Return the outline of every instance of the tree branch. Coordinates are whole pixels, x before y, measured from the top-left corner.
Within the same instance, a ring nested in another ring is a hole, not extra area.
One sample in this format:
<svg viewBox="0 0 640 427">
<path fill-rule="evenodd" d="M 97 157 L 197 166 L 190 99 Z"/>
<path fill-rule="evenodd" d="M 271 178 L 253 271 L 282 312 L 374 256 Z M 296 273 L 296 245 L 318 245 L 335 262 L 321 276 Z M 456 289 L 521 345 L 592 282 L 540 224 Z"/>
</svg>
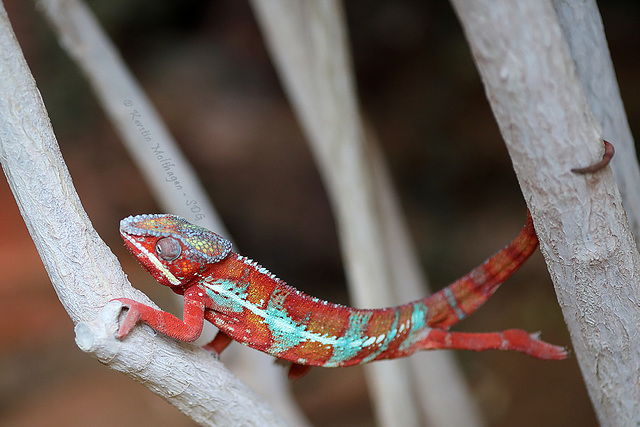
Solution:
<svg viewBox="0 0 640 427">
<path fill-rule="evenodd" d="M 637 404 L 640 399 L 640 384 L 637 380 L 640 358 L 635 341 L 640 334 L 639 283 L 640 257 L 629 228 L 615 181 L 609 168 L 587 176 L 574 174 L 569 169 L 598 162 L 603 151 L 599 125 L 590 110 L 551 1 L 517 2 L 506 0 L 477 0 L 473 2 L 454 0 L 453 4 L 463 25 L 495 116 L 507 145 L 525 197 L 531 209 L 542 252 L 555 286 L 557 295 L 572 338 L 574 349 L 599 420 L 602 425 L 634 425 L 640 422 Z"/>
<path fill-rule="evenodd" d="M 283 421 L 260 399 L 205 351 L 155 334 L 139 327 L 123 342 L 114 338 L 118 308 L 111 304 L 97 317 L 103 306 L 114 297 L 125 296 L 152 304 L 144 295 L 130 286 L 115 257 L 93 229 L 77 195 L 59 149 L 44 106 L 12 30 L 4 8 L 0 4 L 0 162 L 29 231 L 60 300 L 74 323 L 97 321 L 105 332 L 108 358 L 101 358 L 103 362 L 139 381 L 203 425 L 284 425 Z M 78 326 L 78 343 L 84 348 L 93 348 L 90 327 Z M 155 350 L 140 356 L 140 348 Z M 183 377 L 185 372 L 193 373 L 191 377 Z"/>
<path fill-rule="evenodd" d="M 561 27 L 567 40 L 572 57 L 587 100 L 591 109 L 602 127 L 602 137 L 615 145 L 617 153 L 612 162 L 612 167 L 632 231 L 636 239 L 636 246 L 640 246 L 640 173 L 635 146 L 622 101 L 607 43 L 601 18 L 595 0 L 554 0 L 553 3 L 557 13 Z"/>
<path fill-rule="evenodd" d="M 142 174 L 148 186 L 163 210 L 185 217 L 191 222 L 212 230 L 230 240 L 230 236 L 195 172 L 152 104 L 89 8 L 79 0 L 40 0 L 37 5 L 55 31 L 61 46 L 77 64 L 91 84 L 98 100 Z M 271 404 L 293 425 L 302 426 L 308 424 L 291 396 L 286 378 L 281 367 L 274 365 L 272 357 L 242 346 L 233 346 L 226 351 L 223 359 L 233 361 L 227 366 Z M 216 328 L 206 321 L 203 334 L 196 344 L 206 344 L 214 336 Z M 183 298 L 175 294 L 176 307 L 183 307 Z"/>
<path fill-rule="evenodd" d="M 403 224 L 382 157 L 372 138 L 365 135 L 354 86 L 344 19 L 339 1 L 295 0 L 252 0 L 252 4 L 284 86 L 305 133 L 326 186 L 336 220 L 350 292 L 355 305 L 362 307 L 379 307 L 402 303 L 424 296 L 428 289 Z M 425 352 L 407 359 L 365 366 L 371 395 L 380 425 L 421 425 L 421 418 L 429 425 L 477 425 L 481 422 L 472 399 L 450 353 L 442 352 L 429 354 Z"/>
</svg>

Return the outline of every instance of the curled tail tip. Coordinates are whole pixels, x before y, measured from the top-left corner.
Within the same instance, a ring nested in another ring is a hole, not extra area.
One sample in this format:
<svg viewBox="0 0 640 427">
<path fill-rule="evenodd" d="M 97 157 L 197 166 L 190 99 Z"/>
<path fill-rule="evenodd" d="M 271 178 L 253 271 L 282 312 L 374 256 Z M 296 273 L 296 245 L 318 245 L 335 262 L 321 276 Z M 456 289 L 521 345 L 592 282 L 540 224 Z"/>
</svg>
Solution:
<svg viewBox="0 0 640 427">
<path fill-rule="evenodd" d="M 603 156 L 601 160 L 595 163 L 585 167 L 577 168 L 572 168 L 571 171 L 577 174 L 587 174 L 596 172 L 604 168 L 609 164 L 615 153 L 614 146 L 609 142 L 603 139 L 604 148 L 604 152 Z"/>
</svg>

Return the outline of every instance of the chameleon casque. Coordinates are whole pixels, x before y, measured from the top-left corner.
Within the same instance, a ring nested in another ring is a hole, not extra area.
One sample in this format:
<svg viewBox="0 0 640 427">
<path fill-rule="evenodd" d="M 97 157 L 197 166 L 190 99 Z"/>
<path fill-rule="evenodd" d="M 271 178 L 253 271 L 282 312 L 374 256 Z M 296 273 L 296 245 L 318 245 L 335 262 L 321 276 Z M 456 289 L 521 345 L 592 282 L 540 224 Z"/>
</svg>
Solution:
<svg viewBox="0 0 640 427">
<path fill-rule="evenodd" d="M 288 373 L 291 379 L 305 374 L 311 366 L 340 367 L 408 356 L 419 350 L 440 349 L 462 349 L 480 351 L 492 349 L 519 351 L 539 359 L 564 359 L 567 354 L 564 348 L 548 344 L 522 330 L 513 329 L 500 332 L 480 333 L 449 332 L 449 328 L 481 306 L 511 274 L 521 266 L 537 247 L 538 241 L 530 215 L 522 231 L 509 245 L 463 277 L 436 293 L 423 299 L 395 307 L 378 309 L 358 309 L 332 303 L 309 296 L 286 284 L 266 269 L 250 259 L 232 252 L 230 242 L 215 233 L 190 223 L 181 217 L 165 214 L 129 216 L 121 221 L 120 232 L 129 250 L 158 282 L 183 295 L 185 303 L 183 319 L 126 298 L 117 298 L 128 310 L 116 337 L 123 339 L 140 320 L 156 330 L 183 341 L 193 341 L 199 337 L 205 319 L 219 328 L 218 335 L 204 347 L 218 354 L 233 340 L 293 363 Z"/>
</svg>

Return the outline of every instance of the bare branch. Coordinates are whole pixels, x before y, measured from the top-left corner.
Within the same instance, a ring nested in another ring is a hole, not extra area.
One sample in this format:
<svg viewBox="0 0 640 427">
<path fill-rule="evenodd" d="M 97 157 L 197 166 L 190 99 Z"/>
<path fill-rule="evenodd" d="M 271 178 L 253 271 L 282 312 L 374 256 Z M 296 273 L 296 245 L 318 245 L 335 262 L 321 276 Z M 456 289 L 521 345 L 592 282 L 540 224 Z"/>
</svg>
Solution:
<svg viewBox="0 0 640 427">
<path fill-rule="evenodd" d="M 590 396 L 601 425 L 636 425 L 640 420 L 637 404 L 640 399 L 640 384 L 637 380 L 640 358 L 635 341 L 640 335 L 639 282 L 640 258 L 630 231 L 615 182 L 609 167 L 587 176 L 571 173 L 571 168 L 597 162 L 602 155 L 602 142 L 598 123 L 591 113 L 551 1 L 517 2 L 506 0 L 477 0 L 472 2 L 453 0 L 454 5 L 463 25 L 500 129 L 507 143 L 522 190 L 531 208 L 542 251 L 552 278 Z"/>
<path fill-rule="evenodd" d="M 145 177 L 146 182 L 161 205 L 173 213 L 184 217 L 191 222 L 212 229 L 221 234 L 228 235 L 199 180 L 152 104 L 124 63 L 113 45 L 89 9 L 80 0 L 41 0 L 37 4 L 56 32 L 61 45 L 87 76 L 103 108 L 121 137 L 125 146 Z"/>
<path fill-rule="evenodd" d="M 236 378 L 213 356 L 202 348 L 174 340 L 160 339 L 157 333 L 149 327 L 142 327 L 122 341 L 114 338 L 118 325 L 118 318 L 122 310 L 121 303 L 111 302 L 106 305 L 97 318 L 91 321 L 78 323 L 76 327 L 76 342 L 82 350 L 93 355 L 111 368 L 122 372 L 164 398 L 201 425 L 210 426 L 242 425 L 253 426 L 273 425 L 284 426 L 285 422 L 276 415 L 246 386 Z M 158 377 L 165 377 L 167 381 L 158 381 Z"/>
<path fill-rule="evenodd" d="M 354 88 L 344 20 L 339 1 L 297 0 L 262 1 L 253 0 L 252 4 L 287 92 L 305 132 L 326 185 L 334 210 L 352 299 L 359 307 L 377 307 L 406 302 L 427 292 L 425 282 L 408 240 L 382 159 L 372 140 L 365 137 Z M 419 425 L 421 414 L 429 425 L 475 425 L 479 423 L 476 409 L 449 353 L 415 355 L 410 359 L 365 366 L 380 425 Z"/>
<path fill-rule="evenodd" d="M 115 296 L 127 296 L 150 304 L 144 295 L 130 287 L 114 255 L 96 233 L 83 209 L 63 160 L 41 98 L 14 35 L 4 8 L 0 4 L 0 162 L 29 231 L 62 304 L 78 327 L 78 343 L 85 349 L 102 349 L 111 356 L 100 359 L 110 366 L 128 374 L 204 425 L 284 425 L 283 421 L 260 399 L 205 351 L 138 328 L 129 339 L 120 342 L 113 338 L 117 322 L 116 309 L 108 308 L 111 314 L 97 317 L 102 307 Z M 80 322 L 94 322 L 102 324 L 108 338 L 107 347 L 92 345 L 91 327 L 80 326 Z M 155 349 L 139 357 L 141 349 Z M 184 372 L 194 373 L 190 378 L 181 377 Z M 143 359 L 144 365 L 137 364 Z"/>
<path fill-rule="evenodd" d="M 40 0 L 39 8 L 57 33 L 61 46 L 83 71 L 90 82 L 102 107 L 118 132 L 123 143 L 140 169 L 149 187 L 164 210 L 184 217 L 192 222 L 230 238 L 229 234 L 194 171 L 159 115 L 91 11 L 79 0 Z M 234 362 L 230 367 L 256 391 L 271 403 L 291 424 L 302 426 L 308 423 L 291 397 L 286 377 L 282 369 L 274 365 L 271 357 L 242 346 L 234 346 L 224 355 Z M 202 337 L 196 344 L 205 344 L 215 334 L 215 328 L 207 322 Z M 183 301 L 182 297 L 175 295 L 176 305 L 181 308 Z"/>
<path fill-rule="evenodd" d="M 602 127 L 602 136 L 615 145 L 617 153 L 612 162 L 612 168 L 620 191 L 631 228 L 636 238 L 636 245 L 640 247 L 640 174 L 633 136 L 630 130 L 609 52 L 602 22 L 595 0 L 553 0 L 561 27 L 568 42 L 572 58 L 575 62 L 577 72 L 590 107 Z"/>
</svg>

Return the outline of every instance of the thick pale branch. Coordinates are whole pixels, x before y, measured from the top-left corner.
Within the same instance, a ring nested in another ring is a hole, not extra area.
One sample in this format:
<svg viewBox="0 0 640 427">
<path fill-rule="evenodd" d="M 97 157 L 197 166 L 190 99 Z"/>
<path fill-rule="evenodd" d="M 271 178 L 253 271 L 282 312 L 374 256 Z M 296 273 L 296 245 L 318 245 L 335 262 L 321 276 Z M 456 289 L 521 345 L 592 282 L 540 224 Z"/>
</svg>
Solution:
<svg viewBox="0 0 640 427">
<path fill-rule="evenodd" d="M 180 215 L 192 222 L 230 238 L 229 234 L 191 166 L 159 115 L 93 14 L 80 0 L 40 0 L 39 7 L 56 32 L 61 45 L 68 54 L 78 65 L 92 85 L 98 100 L 141 172 L 159 204 L 164 211 Z M 290 395 L 286 377 L 280 367 L 274 365 L 271 357 L 241 346 L 232 346 L 223 359 L 232 361 L 229 367 L 275 407 L 294 425 L 302 426 L 306 424 L 304 417 Z M 196 344 L 205 344 L 214 336 L 215 328 L 207 322 L 202 337 Z M 182 297 L 176 295 L 176 306 L 182 306 Z"/>
<path fill-rule="evenodd" d="M 94 321 L 103 306 L 113 297 L 126 296 L 151 304 L 146 297 L 129 285 L 116 258 L 96 233 L 83 209 L 63 160 L 44 106 L 12 30 L 4 8 L 0 4 L 0 162 L 25 222 L 61 302 L 75 323 Z M 103 361 L 141 381 L 149 388 L 201 423 L 207 425 L 283 425 L 282 421 L 268 406 L 203 350 L 193 349 L 185 352 L 187 346 L 139 329 L 130 339 L 119 342 L 112 338 L 110 353 L 115 356 Z M 157 349 L 153 354 L 146 354 L 142 371 L 135 356 L 141 348 Z M 116 331 L 116 316 L 112 312 L 103 330 Z M 85 348 L 94 349 L 83 338 L 83 327 L 79 327 L 80 341 Z M 181 372 L 198 373 L 191 378 L 180 377 Z M 220 387 L 221 380 L 232 392 Z"/>
<path fill-rule="evenodd" d="M 496 118 L 511 155 L 524 195 L 531 208 L 542 251 L 555 286 L 558 298 L 572 338 L 574 349 L 599 420 L 604 425 L 636 425 L 640 420 L 637 404 L 640 399 L 640 384 L 637 379 L 640 368 L 640 357 L 635 340 L 640 336 L 639 255 L 627 223 L 620 196 L 609 168 L 586 176 L 572 173 L 571 169 L 600 161 L 603 151 L 600 129 L 588 105 L 551 1 L 517 2 L 506 0 L 453 1 L 470 44 Z"/>
<path fill-rule="evenodd" d="M 560 24 L 569 45 L 571 55 L 575 63 L 578 76 L 590 107 L 602 127 L 602 136 L 615 145 L 617 153 L 612 162 L 612 167 L 630 225 L 636 239 L 636 246 L 640 245 L 640 173 L 635 146 L 622 101 L 608 47 L 601 18 L 595 0 L 554 0 L 553 4 L 557 12 Z"/>
<path fill-rule="evenodd" d="M 146 326 L 139 327 L 122 342 L 114 338 L 118 325 L 118 318 L 122 311 L 122 305 L 117 302 L 110 302 L 104 307 L 96 318 L 91 321 L 78 323 L 76 327 L 76 342 L 82 350 L 93 355 L 111 368 L 125 373 L 129 376 L 163 397 L 172 396 L 172 403 L 199 424 L 211 426 L 238 425 L 258 426 L 269 425 L 283 426 L 286 424 L 270 411 L 249 388 L 239 381 L 215 358 L 208 352 L 199 347 L 169 339 L 159 339 L 157 332 Z M 165 376 L 169 381 L 159 383 L 156 378 L 160 375 Z M 212 393 L 211 388 L 219 391 Z"/>
</svg>

